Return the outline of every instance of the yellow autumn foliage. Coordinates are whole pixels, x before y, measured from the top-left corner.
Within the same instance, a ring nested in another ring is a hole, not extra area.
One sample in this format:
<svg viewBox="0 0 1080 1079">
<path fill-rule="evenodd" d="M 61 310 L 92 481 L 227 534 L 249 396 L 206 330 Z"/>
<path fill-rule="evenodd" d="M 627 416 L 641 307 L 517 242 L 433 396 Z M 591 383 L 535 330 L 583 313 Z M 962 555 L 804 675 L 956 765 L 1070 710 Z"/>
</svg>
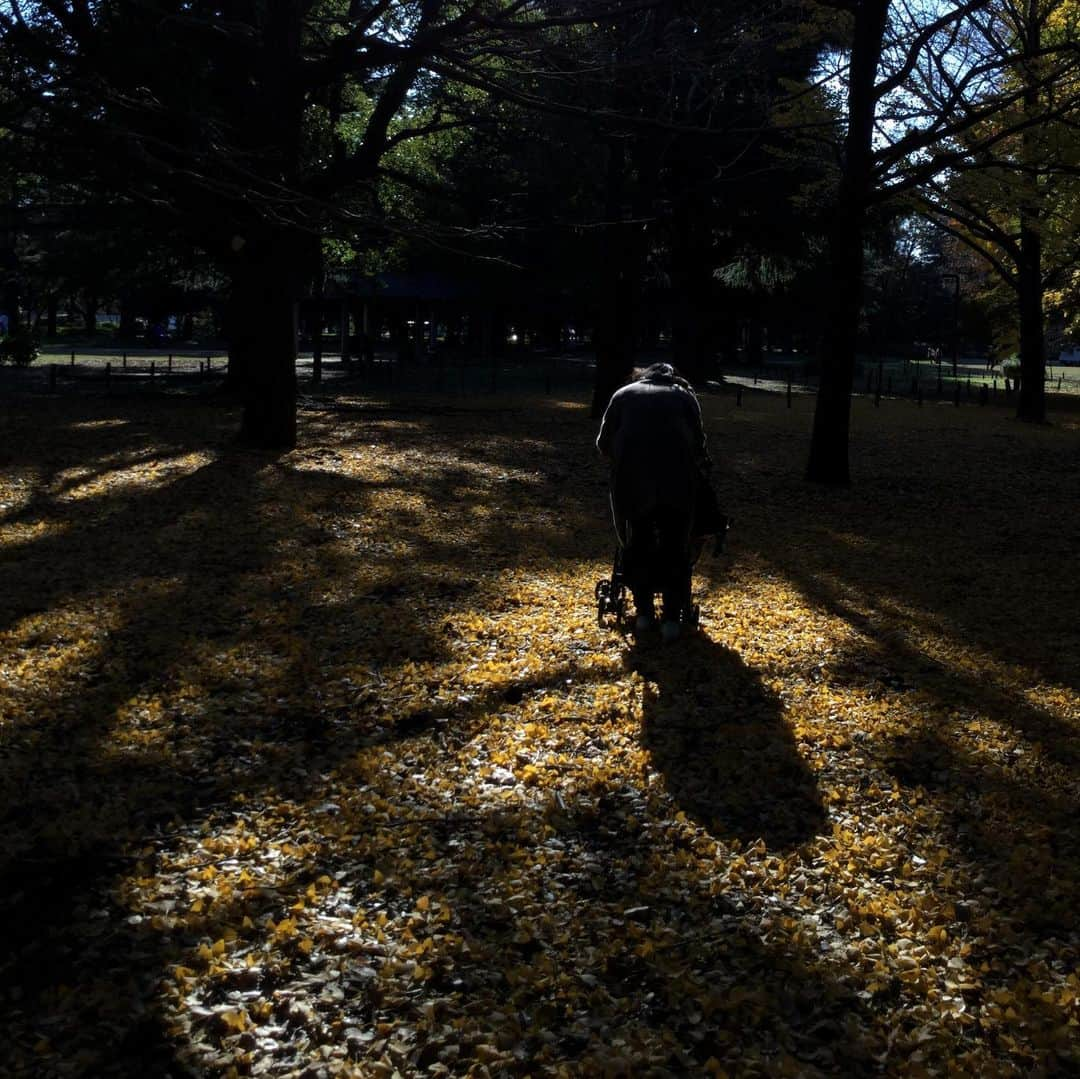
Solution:
<svg viewBox="0 0 1080 1079">
<path fill-rule="evenodd" d="M 750 393 L 703 399 L 723 500 L 738 522 L 727 554 L 698 565 L 702 628 L 671 647 L 597 621 L 592 589 L 613 554 L 603 472 L 583 397 L 446 400 L 370 394 L 307 403 L 298 450 L 280 456 L 239 450 L 222 440 L 233 418 L 195 402 L 25 399 L 5 420 L 0 497 L 0 777 L 9 824 L 2 834 L 6 921 L 17 942 L 2 984 L 5 1045 L 16 1074 L 104 1074 L 112 1067 L 265 1075 L 1005 1075 L 1065 1073 L 1079 1066 L 1080 830 L 1074 805 L 1080 756 L 1077 412 L 1064 410 L 1044 429 L 1016 425 L 1005 408 L 855 401 L 853 489 L 829 493 L 800 479 L 811 401 Z"/>
</svg>

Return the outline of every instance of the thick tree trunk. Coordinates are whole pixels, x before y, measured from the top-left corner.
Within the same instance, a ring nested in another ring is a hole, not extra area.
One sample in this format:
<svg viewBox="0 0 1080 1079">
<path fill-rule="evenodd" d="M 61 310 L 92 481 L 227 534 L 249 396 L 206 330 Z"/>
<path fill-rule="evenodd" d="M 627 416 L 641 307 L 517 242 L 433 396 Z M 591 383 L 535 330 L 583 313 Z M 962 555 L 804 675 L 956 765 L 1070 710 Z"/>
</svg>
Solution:
<svg viewBox="0 0 1080 1079">
<path fill-rule="evenodd" d="M 1041 423 L 1046 419 L 1044 324 L 1041 246 L 1041 236 L 1024 214 L 1021 225 L 1021 256 L 1018 268 L 1019 276 L 1020 369 L 1021 375 L 1016 416 L 1022 420 Z"/>
<path fill-rule="evenodd" d="M 312 382 L 317 385 L 322 379 L 324 310 L 325 312 L 325 286 L 326 276 L 321 249 L 316 254 L 316 263 L 312 301 L 310 309 L 309 327 L 312 343 Z"/>
<path fill-rule="evenodd" d="M 764 327 L 756 311 L 749 315 L 746 328 L 746 362 L 751 366 L 760 367 L 764 360 Z"/>
<path fill-rule="evenodd" d="M 715 219 L 716 208 L 714 204 L 715 166 L 700 140 L 685 135 L 677 137 L 665 155 L 665 181 L 672 206 L 669 228 L 670 258 L 670 279 L 672 298 L 672 362 L 683 376 L 696 385 L 702 383 L 711 372 L 715 343 L 716 313 L 716 294 L 713 277 L 716 261 L 712 229 L 705 224 Z M 648 158 L 654 162 L 660 159 L 660 150 L 652 148 Z M 706 117 L 697 117 L 704 127 L 708 122 Z"/>
<path fill-rule="evenodd" d="M 694 384 L 700 384 L 708 377 L 712 356 L 711 299 L 701 287 L 701 280 L 693 282 L 685 278 L 682 287 L 677 286 L 672 319 L 672 363 L 683 376 Z M 707 281 L 709 270 L 706 266 L 701 269 Z M 673 274 L 673 280 L 678 281 L 679 277 Z"/>
<path fill-rule="evenodd" d="M 1044 320 L 1043 311 L 1042 245 L 1039 220 L 1041 199 L 1038 168 L 1039 148 L 1036 133 L 1030 128 L 1023 135 L 1023 153 L 1025 162 L 1036 170 L 1027 174 L 1025 195 L 1020 208 L 1020 255 L 1017 268 L 1018 278 L 1021 375 L 1016 417 L 1024 421 L 1041 423 L 1046 421 Z M 1029 63 L 1034 64 L 1041 48 L 1041 16 L 1039 0 L 1027 0 L 1025 52 Z M 1041 104 L 1036 72 L 1028 69 L 1024 100 L 1025 111 L 1030 115 L 1037 115 Z"/>
<path fill-rule="evenodd" d="M 602 304 L 594 337 L 597 366 L 591 412 L 594 418 L 602 416 L 612 395 L 632 374 L 634 359 L 633 270 L 627 263 L 629 253 L 627 231 L 622 221 L 626 181 L 626 148 L 624 139 L 616 138 L 610 143 L 607 182 L 607 238 L 609 257 L 609 274 L 603 291 Z"/>
<path fill-rule="evenodd" d="M 710 219 L 711 208 L 708 200 L 698 193 L 708 185 L 697 173 L 699 164 L 680 162 L 678 169 L 683 189 L 677 196 L 680 205 L 673 216 L 671 234 L 671 282 L 673 294 L 672 317 L 672 362 L 682 375 L 694 384 L 702 383 L 707 376 L 711 358 L 713 309 L 712 281 L 713 259 L 710 229 L 702 227 L 702 222 Z"/>
<path fill-rule="evenodd" d="M 230 238 L 232 287 L 229 303 L 229 387 L 239 392 L 243 405 L 240 440 L 252 447 L 285 450 L 296 445 L 296 407 L 297 301 L 310 289 L 318 238 L 274 214 L 260 215 L 253 206 L 235 206 Z M 269 150 L 272 160 L 262 167 L 272 169 L 283 190 L 298 189 L 305 126 L 301 50 L 304 5 L 298 0 L 273 0 L 261 9 L 263 47 L 256 85 L 259 107 L 253 111 L 244 133 L 252 151 L 262 158 Z"/>
<path fill-rule="evenodd" d="M 297 266 L 295 256 L 296 244 L 290 244 L 287 237 L 275 237 L 262 244 L 251 242 L 234 265 L 230 306 L 229 349 L 229 384 L 240 393 L 244 406 L 240 437 L 245 444 L 265 449 L 287 449 L 296 445 L 296 333 L 295 310 Z"/>
<path fill-rule="evenodd" d="M 807 473 L 808 480 L 835 485 L 844 485 L 850 481 L 849 448 L 851 396 L 853 391 L 857 331 L 862 291 L 863 249 L 862 219 L 840 213 L 834 223 L 830 241 L 830 254 L 832 293 L 830 298 L 828 327 L 826 331 Z"/>
<path fill-rule="evenodd" d="M 739 361 L 739 340 L 737 319 L 734 312 L 729 309 L 722 314 L 718 323 L 718 343 L 722 365 L 737 365 Z"/>
<path fill-rule="evenodd" d="M 594 418 L 602 416 L 613 394 L 628 381 L 633 372 L 634 362 L 633 350 L 621 331 L 621 312 L 626 303 L 619 298 L 617 289 L 613 289 L 614 296 L 608 297 L 603 321 L 596 334 L 595 347 L 597 363 L 595 384 L 591 411 Z"/>
<path fill-rule="evenodd" d="M 851 397 L 854 379 L 857 328 L 862 299 L 863 238 L 867 206 L 871 194 L 873 157 L 872 142 L 876 104 L 875 81 L 883 43 L 890 0 L 864 0 L 856 10 L 852 49 L 845 153 L 836 209 L 830 233 L 831 295 L 828 324 L 806 476 L 811 481 L 840 486 L 850 482 L 849 445 Z"/>
<path fill-rule="evenodd" d="M 120 320 L 117 331 L 117 339 L 124 342 L 134 341 L 136 337 L 135 313 L 132 304 L 125 300 L 121 300 Z"/>
</svg>

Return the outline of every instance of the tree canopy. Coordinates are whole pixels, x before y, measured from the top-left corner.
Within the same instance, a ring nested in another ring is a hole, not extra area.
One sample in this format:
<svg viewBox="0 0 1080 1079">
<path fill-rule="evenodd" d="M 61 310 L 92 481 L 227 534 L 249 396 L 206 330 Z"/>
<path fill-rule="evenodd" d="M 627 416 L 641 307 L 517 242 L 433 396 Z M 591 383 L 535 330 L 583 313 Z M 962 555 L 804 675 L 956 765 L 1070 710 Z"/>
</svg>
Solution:
<svg viewBox="0 0 1080 1079">
<path fill-rule="evenodd" d="M 1042 418 L 1043 294 L 1067 305 L 1076 259 L 1070 246 L 1078 91 L 1075 5 L 1064 0 L 973 0 L 947 5 L 830 2 L 702 3 L 697 0 L 508 0 L 321 3 L 151 4 L 140 0 L 73 2 L 15 4 L 0 14 L 0 44 L 6 73 L 0 93 L 7 156 L 20 161 L 8 208 L 14 219 L 53 222 L 57 252 L 74 229 L 106 229 L 119 206 L 226 277 L 231 370 L 247 397 L 243 434 L 258 445 L 291 445 L 295 437 L 293 305 L 319 280 L 323 246 L 374 267 L 393 258 L 447 264 L 447 257 L 493 261 L 520 272 L 520 292 L 564 297 L 590 329 L 598 360 L 595 411 L 626 376 L 640 347 L 669 334 L 673 359 L 696 381 L 708 378 L 719 356 L 757 357 L 770 330 L 820 357 L 821 391 L 808 475 L 830 483 L 847 479 L 847 413 L 863 308 L 864 250 L 904 208 L 927 213 L 1002 267 L 1011 243 L 1024 247 L 1015 281 L 1040 282 L 1015 293 L 1025 369 L 1020 415 Z M 980 246 L 975 218 L 1000 233 Z"/>
</svg>

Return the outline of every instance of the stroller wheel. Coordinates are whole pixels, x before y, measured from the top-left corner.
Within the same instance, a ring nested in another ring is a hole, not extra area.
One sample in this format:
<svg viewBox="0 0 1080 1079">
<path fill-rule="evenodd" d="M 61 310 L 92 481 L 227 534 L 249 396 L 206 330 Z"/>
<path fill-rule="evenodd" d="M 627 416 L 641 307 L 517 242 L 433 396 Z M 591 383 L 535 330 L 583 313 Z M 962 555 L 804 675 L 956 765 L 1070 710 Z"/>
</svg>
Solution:
<svg viewBox="0 0 1080 1079">
<path fill-rule="evenodd" d="M 594 593 L 597 603 L 597 615 L 598 625 L 603 625 L 604 621 L 604 617 L 608 610 L 610 605 L 610 583 L 606 580 L 601 580 L 596 583 Z"/>
<path fill-rule="evenodd" d="M 617 549 L 611 574 L 609 578 L 602 579 L 595 584 L 594 593 L 597 603 L 597 616 L 599 626 L 605 626 L 605 616 L 611 614 L 615 616 L 616 622 L 621 622 L 625 614 L 626 590 L 622 576 L 622 559 L 621 550 Z"/>
</svg>

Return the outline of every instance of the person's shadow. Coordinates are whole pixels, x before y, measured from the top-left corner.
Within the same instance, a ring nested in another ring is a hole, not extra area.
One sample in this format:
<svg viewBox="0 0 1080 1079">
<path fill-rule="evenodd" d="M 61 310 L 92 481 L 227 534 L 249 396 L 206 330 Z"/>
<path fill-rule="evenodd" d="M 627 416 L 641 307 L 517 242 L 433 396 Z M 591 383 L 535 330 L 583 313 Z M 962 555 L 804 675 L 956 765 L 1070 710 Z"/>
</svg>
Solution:
<svg viewBox="0 0 1080 1079">
<path fill-rule="evenodd" d="M 643 712 L 643 742 L 679 808 L 718 838 L 752 844 L 761 839 L 769 849 L 794 848 L 825 828 L 826 815 L 813 774 L 799 752 L 779 701 L 736 653 L 696 631 L 672 646 L 653 641 L 638 642 L 631 650 L 626 661 L 646 679 Z"/>
</svg>

